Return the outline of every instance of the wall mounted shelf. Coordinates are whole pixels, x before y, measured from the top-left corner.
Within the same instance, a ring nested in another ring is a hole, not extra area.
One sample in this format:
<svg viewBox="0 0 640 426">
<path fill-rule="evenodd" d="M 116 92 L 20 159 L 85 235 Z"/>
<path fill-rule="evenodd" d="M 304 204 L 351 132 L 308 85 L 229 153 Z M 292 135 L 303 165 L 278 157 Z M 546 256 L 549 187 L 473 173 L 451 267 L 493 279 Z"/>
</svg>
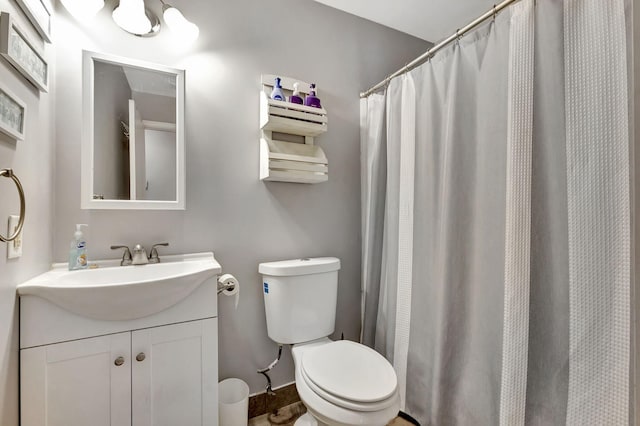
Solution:
<svg viewBox="0 0 640 426">
<path fill-rule="evenodd" d="M 270 140 L 263 138 L 260 144 L 260 154 L 261 158 L 260 179 L 268 181 L 278 181 L 300 183 L 320 183 L 328 180 L 328 160 L 321 148 L 311 145 Z"/>
<path fill-rule="evenodd" d="M 315 137 L 327 131 L 327 119 L 326 110 L 287 102 L 269 99 L 267 94 L 261 92 L 261 119 L 260 124 L 262 130 L 305 136 Z"/>
<path fill-rule="evenodd" d="M 327 113 L 324 108 L 316 108 L 282 101 L 272 100 L 269 96 L 272 91 L 276 75 L 262 75 L 262 90 L 260 96 L 260 127 L 262 136 L 260 143 L 260 179 L 266 181 L 274 181 L 298 183 L 320 183 L 328 180 L 328 160 L 322 149 L 314 144 L 314 138 L 326 132 L 328 120 Z M 301 94 L 308 94 L 309 83 L 287 77 L 280 77 L 283 90 L 288 97 L 293 91 L 293 84 L 298 81 Z M 298 142 L 279 140 L 277 138 L 299 139 Z"/>
</svg>

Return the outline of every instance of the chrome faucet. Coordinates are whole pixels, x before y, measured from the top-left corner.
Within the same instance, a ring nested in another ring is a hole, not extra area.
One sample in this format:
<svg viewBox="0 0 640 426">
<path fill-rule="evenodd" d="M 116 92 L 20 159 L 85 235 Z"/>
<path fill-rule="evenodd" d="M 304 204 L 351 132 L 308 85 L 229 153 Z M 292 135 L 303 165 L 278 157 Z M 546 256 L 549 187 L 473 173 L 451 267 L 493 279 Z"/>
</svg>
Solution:
<svg viewBox="0 0 640 426">
<path fill-rule="evenodd" d="M 142 245 L 138 244 L 136 244 L 133 249 L 132 254 L 132 265 L 143 265 L 149 263 L 149 260 L 145 249 Z"/>
<path fill-rule="evenodd" d="M 128 247 L 123 245 L 112 245 L 110 248 L 113 250 L 120 249 L 124 249 L 122 259 L 120 263 L 121 266 L 128 266 L 132 264 L 132 258 L 131 253 Z"/>
<path fill-rule="evenodd" d="M 160 258 L 156 247 L 161 246 L 169 246 L 169 243 L 164 242 L 153 245 L 148 256 L 144 247 L 137 243 L 131 251 L 127 246 L 121 245 L 114 245 L 110 247 L 113 250 L 120 249 L 124 249 L 122 258 L 120 265 L 122 266 L 151 264 L 160 263 Z"/>
<path fill-rule="evenodd" d="M 161 243 L 155 244 L 153 245 L 148 257 L 148 262 L 153 264 L 156 263 L 160 263 L 161 261 L 159 256 L 156 247 L 161 246 L 165 246 L 165 247 L 169 245 L 169 243 L 163 242 L 165 243 Z"/>
</svg>

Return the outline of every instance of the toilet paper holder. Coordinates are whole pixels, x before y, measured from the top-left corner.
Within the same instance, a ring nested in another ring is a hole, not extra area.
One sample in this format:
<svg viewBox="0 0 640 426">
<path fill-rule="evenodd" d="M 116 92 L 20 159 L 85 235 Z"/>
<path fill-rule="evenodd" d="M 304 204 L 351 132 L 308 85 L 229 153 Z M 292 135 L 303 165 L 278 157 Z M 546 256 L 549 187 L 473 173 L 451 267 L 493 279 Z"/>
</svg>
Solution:
<svg viewBox="0 0 640 426">
<path fill-rule="evenodd" d="M 240 286 L 238 281 L 233 275 L 229 274 L 224 274 L 219 277 L 217 281 L 217 293 L 218 295 L 222 294 L 224 296 L 233 296 L 235 300 L 234 306 L 237 310 L 238 307 Z"/>
<path fill-rule="evenodd" d="M 220 282 L 218 282 L 217 287 L 217 294 L 219 294 L 225 291 L 231 291 L 235 290 L 236 283 L 229 283 L 225 284 Z"/>
<path fill-rule="evenodd" d="M 217 295 L 223 292 L 227 295 L 233 295 L 239 290 L 238 286 L 239 284 L 237 279 L 233 275 L 229 274 L 224 274 L 218 278 L 217 285 Z"/>
</svg>

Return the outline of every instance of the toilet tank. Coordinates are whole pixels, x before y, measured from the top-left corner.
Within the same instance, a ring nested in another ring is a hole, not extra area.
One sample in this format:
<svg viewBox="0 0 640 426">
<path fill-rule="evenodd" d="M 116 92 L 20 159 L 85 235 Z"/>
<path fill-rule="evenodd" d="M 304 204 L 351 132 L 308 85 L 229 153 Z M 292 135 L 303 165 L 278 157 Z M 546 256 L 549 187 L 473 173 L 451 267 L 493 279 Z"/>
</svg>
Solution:
<svg viewBox="0 0 640 426">
<path fill-rule="evenodd" d="M 334 332 L 337 299 L 338 271 L 340 267 L 340 260 L 333 257 L 288 260 L 259 264 L 259 270 L 263 278 L 262 287 L 264 298 L 268 336 L 277 343 L 286 344 L 293 344 L 305 342 L 328 336 Z"/>
</svg>

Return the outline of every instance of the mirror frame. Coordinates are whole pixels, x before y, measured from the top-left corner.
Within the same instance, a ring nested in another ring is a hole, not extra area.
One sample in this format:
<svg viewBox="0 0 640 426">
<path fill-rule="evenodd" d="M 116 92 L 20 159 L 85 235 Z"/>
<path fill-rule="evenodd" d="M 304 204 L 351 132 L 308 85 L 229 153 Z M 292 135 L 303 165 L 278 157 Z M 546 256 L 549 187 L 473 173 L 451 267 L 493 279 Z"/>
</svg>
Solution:
<svg viewBox="0 0 640 426">
<path fill-rule="evenodd" d="M 81 209 L 146 210 L 185 210 L 185 194 L 186 190 L 185 175 L 185 116 L 184 112 L 185 106 L 184 98 L 185 86 L 185 71 L 147 62 L 100 53 L 83 50 L 83 79 L 82 83 L 83 97 L 83 115 L 81 153 Z M 101 62 L 155 71 L 175 75 L 176 81 L 176 201 L 147 200 L 105 200 L 93 199 L 94 173 L 94 66 L 95 60 Z"/>
</svg>

